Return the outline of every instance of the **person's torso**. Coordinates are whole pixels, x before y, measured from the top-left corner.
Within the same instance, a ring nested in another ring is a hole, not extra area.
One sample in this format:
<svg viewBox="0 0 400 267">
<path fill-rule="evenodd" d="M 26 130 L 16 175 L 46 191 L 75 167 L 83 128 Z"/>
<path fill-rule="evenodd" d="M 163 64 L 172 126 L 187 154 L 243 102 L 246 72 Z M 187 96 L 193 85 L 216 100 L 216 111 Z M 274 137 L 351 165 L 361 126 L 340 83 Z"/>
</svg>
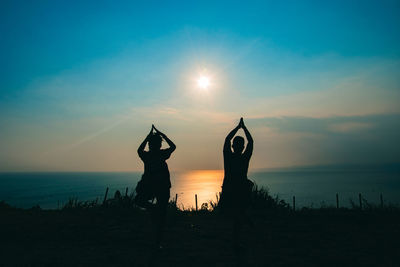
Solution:
<svg viewBox="0 0 400 267">
<path fill-rule="evenodd" d="M 228 153 L 227 152 L 224 156 L 224 163 L 225 179 L 234 183 L 238 182 L 239 183 L 244 181 L 247 179 L 247 175 L 249 164 L 249 159 L 242 154 Z"/>
<path fill-rule="evenodd" d="M 144 160 L 144 175 L 156 183 L 161 186 L 166 185 L 171 186 L 170 179 L 170 175 L 167 163 L 166 164 L 165 158 L 163 154 L 163 151 L 148 151 L 145 156 L 143 162 Z"/>
</svg>

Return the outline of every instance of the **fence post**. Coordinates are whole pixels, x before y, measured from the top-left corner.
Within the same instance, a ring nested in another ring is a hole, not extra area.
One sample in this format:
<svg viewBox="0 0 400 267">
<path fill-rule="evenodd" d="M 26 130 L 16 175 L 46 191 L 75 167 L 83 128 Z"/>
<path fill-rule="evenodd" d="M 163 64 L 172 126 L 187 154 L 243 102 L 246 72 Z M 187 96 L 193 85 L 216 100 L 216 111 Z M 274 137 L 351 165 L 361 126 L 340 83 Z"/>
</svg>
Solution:
<svg viewBox="0 0 400 267">
<path fill-rule="evenodd" d="M 197 194 L 195 194 L 195 199 L 196 211 L 198 211 L 198 207 Z"/>
<path fill-rule="evenodd" d="M 295 210 L 296 209 L 295 204 L 295 196 L 293 196 L 293 210 Z"/>
<path fill-rule="evenodd" d="M 383 196 L 381 192 L 380 197 L 380 201 L 381 207 L 382 209 L 384 204 L 383 200 Z"/>
<path fill-rule="evenodd" d="M 128 187 L 126 187 L 126 191 L 125 195 L 127 198 L 128 194 Z"/>
<path fill-rule="evenodd" d="M 359 194 L 359 199 L 360 209 L 362 209 L 362 197 L 360 192 Z"/>
<path fill-rule="evenodd" d="M 176 192 L 175 203 L 176 204 L 177 204 L 178 194 Z"/>
<path fill-rule="evenodd" d="M 105 204 L 107 197 L 109 189 L 108 187 L 107 187 L 104 198 L 103 202 L 103 206 Z"/>
<path fill-rule="evenodd" d="M 338 193 L 336 193 L 336 206 L 338 210 L 339 208 L 339 200 Z"/>
</svg>

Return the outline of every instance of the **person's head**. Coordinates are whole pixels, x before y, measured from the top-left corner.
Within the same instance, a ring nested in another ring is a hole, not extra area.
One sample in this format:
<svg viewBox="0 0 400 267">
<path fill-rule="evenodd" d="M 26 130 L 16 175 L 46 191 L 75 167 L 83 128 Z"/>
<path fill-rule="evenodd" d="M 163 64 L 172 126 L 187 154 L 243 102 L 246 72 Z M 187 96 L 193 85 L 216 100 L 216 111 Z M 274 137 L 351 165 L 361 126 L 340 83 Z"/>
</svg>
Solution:
<svg viewBox="0 0 400 267">
<path fill-rule="evenodd" d="M 149 140 L 149 149 L 154 151 L 156 150 L 160 150 L 161 148 L 162 143 L 162 139 L 160 135 L 156 134 L 152 134 Z"/>
<path fill-rule="evenodd" d="M 242 152 L 244 148 L 244 138 L 240 136 L 236 136 L 233 140 L 232 146 L 234 153 L 242 153 Z"/>
</svg>

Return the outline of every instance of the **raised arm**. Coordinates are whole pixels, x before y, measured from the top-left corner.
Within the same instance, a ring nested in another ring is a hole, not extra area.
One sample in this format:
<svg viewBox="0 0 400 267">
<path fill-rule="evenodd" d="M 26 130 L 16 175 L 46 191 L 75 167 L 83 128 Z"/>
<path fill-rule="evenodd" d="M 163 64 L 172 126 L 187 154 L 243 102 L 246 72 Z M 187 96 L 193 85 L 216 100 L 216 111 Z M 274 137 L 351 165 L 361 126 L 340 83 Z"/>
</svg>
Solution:
<svg viewBox="0 0 400 267">
<path fill-rule="evenodd" d="M 151 135 L 153 131 L 153 125 L 149 133 L 140 145 L 137 151 L 138 154 L 141 159 L 143 155 L 144 154 L 144 150 L 147 143 L 148 142 Z"/>
<path fill-rule="evenodd" d="M 163 133 L 158 130 L 158 129 L 154 127 L 154 124 L 153 127 L 156 132 L 157 133 L 166 141 L 169 146 L 169 148 L 167 150 L 171 153 L 176 149 L 176 145 Z"/>
<path fill-rule="evenodd" d="M 248 142 L 244 153 L 245 154 L 249 156 L 251 156 L 253 149 L 253 144 L 254 142 L 252 137 L 250 133 L 244 123 L 243 119 L 241 119 L 241 127 L 243 128 L 246 138 Z"/>
<path fill-rule="evenodd" d="M 240 125 L 238 125 L 226 136 L 223 149 L 224 152 L 231 152 L 231 141 L 237 132 L 240 128 Z"/>
</svg>

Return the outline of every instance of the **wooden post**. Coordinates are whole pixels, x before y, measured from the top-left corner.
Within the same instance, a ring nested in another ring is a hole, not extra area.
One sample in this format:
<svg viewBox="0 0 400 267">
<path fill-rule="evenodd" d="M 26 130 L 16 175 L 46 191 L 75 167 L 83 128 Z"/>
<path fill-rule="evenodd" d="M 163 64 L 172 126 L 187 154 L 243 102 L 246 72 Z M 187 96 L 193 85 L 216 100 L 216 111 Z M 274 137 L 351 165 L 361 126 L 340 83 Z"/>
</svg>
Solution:
<svg viewBox="0 0 400 267">
<path fill-rule="evenodd" d="M 362 197 L 360 192 L 359 194 L 359 199 L 360 209 L 362 209 Z"/>
<path fill-rule="evenodd" d="M 128 187 L 126 187 L 126 191 L 125 195 L 127 198 L 128 194 Z"/>
<path fill-rule="evenodd" d="M 197 194 L 195 194 L 195 199 L 196 211 L 198 211 L 198 207 Z"/>
<path fill-rule="evenodd" d="M 383 196 L 381 192 L 380 197 L 380 201 L 381 207 L 382 209 L 384 204 L 383 201 Z"/>
<path fill-rule="evenodd" d="M 175 202 L 175 206 L 177 204 L 178 194 L 176 192 Z"/>
<path fill-rule="evenodd" d="M 339 208 L 339 200 L 338 193 L 336 193 L 336 206 L 338 210 Z"/>
<path fill-rule="evenodd" d="M 293 196 L 293 210 L 295 210 L 296 209 L 295 204 L 295 196 Z"/>
<path fill-rule="evenodd" d="M 103 202 L 103 206 L 105 204 L 107 197 L 109 189 L 108 187 L 107 187 L 104 198 Z"/>
</svg>

